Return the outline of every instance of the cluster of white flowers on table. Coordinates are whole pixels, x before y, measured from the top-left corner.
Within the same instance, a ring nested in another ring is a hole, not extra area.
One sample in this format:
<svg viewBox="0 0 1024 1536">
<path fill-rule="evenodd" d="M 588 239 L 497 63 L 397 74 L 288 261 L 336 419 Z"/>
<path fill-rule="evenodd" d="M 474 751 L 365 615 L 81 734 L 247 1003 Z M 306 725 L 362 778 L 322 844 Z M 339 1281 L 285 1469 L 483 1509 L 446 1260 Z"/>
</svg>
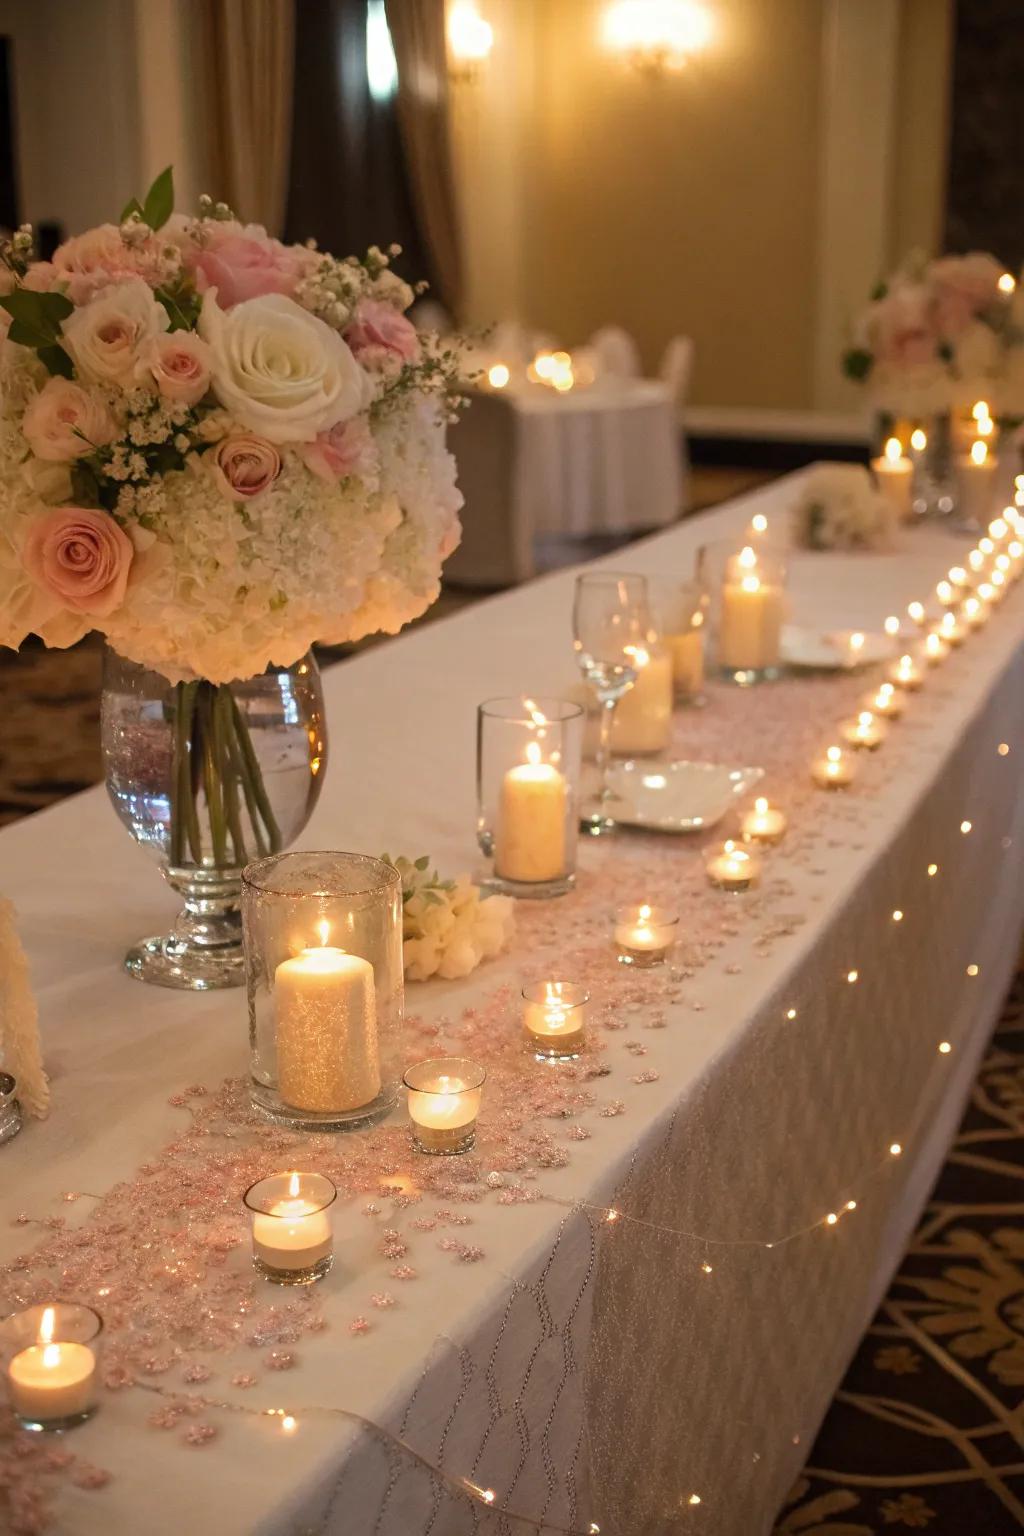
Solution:
<svg viewBox="0 0 1024 1536">
<path fill-rule="evenodd" d="M 458 542 L 460 498 L 444 432 L 454 406 L 457 357 L 438 338 L 419 334 L 405 314 L 416 294 L 389 266 L 396 249 L 338 260 L 310 245 L 286 245 L 203 198 L 197 218 L 175 214 L 169 171 L 120 220 L 67 240 L 48 262 L 32 260 L 32 232 L 25 227 L 0 248 L 0 643 L 16 647 L 32 632 L 50 646 L 67 646 L 97 628 L 121 654 L 176 681 L 196 676 L 220 684 L 294 662 L 316 641 L 339 644 L 381 629 L 393 633 L 437 598 L 442 562 Z"/>
<path fill-rule="evenodd" d="M 793 541 L 797 546 L 813 550 L 879 550 L 892 546 L 895 532 L 892 504 L 880 493 L 867 469 L 861 465 L 837 463 L 815 467 L 801 484 L 793 512 Z"/>
<path fill-rule="evenodd" d="M 480 889 L 465 874 L 454 880 L 441 880 L 436 871 L 431 871 L 429 856 L 412 861 L 404 857 L 393 859 L 383 856 L 402 876 L 403 906 L 404 969 L 407 980 L 424 981 L 436 975 L 448 979 L 466 976 L 484 960 L 493 958 L 509 947 L 515 929 L 515 903 L 511 898 L 497 895 L 483 897 Z"/>
</svg>

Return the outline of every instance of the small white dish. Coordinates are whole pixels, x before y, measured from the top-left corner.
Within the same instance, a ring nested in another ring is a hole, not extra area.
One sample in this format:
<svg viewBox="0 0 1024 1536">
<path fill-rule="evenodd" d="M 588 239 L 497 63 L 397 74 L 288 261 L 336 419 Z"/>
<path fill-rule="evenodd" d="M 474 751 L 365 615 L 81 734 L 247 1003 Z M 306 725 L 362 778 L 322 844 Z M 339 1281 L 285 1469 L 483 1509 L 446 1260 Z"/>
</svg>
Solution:
<svg viewBox="0 0 1024 1536">
<path fill-rule="evenodd" d="M 764 777 L 764 769 L 757 767 L 738 767 L 682 760 L 628 760 L 614 764 L 609 773 L 609 785 L 614 799 L 608 810 L 618 824 L 672 833 L 700 831 L 715 825 L 741 796 L 749 792 Z"/>
<path fill-rule="evenodd" d="M 887 634 L 876 632 L 863 632 L 863 642 L 857 649 L 852 646 L 851 637 L 858 632 L 849 630 L 825 632 L 794 626 L 784 626 L 781 635 L 781 657 L 784 664 L 794 668 L 817 670 L 846 671 L 874 664 L 890 659 L 896 654 L 893 640 Z"/>
</svg>

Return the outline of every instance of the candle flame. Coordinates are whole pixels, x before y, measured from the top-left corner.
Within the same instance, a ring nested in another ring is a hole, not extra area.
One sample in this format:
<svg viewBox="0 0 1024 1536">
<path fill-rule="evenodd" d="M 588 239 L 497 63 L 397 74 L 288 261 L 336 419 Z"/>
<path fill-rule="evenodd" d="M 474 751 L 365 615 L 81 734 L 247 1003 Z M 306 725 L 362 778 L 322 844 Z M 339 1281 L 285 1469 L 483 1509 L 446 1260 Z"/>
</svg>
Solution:
<svg viewBox="0 0 1024 1536">
<path fill-rule="evenodd" d="M 757 563 L 757 557 L 754 549 L 750 546 L 745 546 L 741 551 L 737 557 L 739 565 L 748 569 L 753 568 Z"/>
<path fill-rule="evenodd" d="M 855 652 L 861 650 L 864 646 L 866 638 L 864 632 L 854 632 L 850 635 L 849 642 L 849 646 L 850 650 Z"/>
<path fill-rule="evenodd" d="M 826 757 L 830 763 L 836 763 L 840 762 L 842 755 L 841 748 L 834 745 L 827 748 Z"/>
<path fill-rule="evenodd" d="M 873 717 L 870 711 L 866 710 L 859 713 L 858 718 L 859 729 L 864 730 L 870 727 L 873 723 Z"/>
<path fill-rule="evenodd" d="M 639 909 L 639 918 L 641 922 L 648 922 L 652 914 L 652 908 L 646 904 L 642 904 Z"/>
<path fill-rule="evenodd" d="M 980 400 L 974 404 L 972 411 L 972 416 L 976 422 L 987 418 L 990 414 L 989 407 L 986 401 Z"/>
<path fill-rule="evenodd" d="M 328 920 L 325 918 L 320 920 L 317 926 L 322 947 L 327 947 L 330 935 L 330 926 Z"/>
<path fill-rule="evenodd" d="M 50 1343 L 43 1346 L 42 1361 L 44 1368 L 52 1369 L 58 1366 L 61 1361 L 61 1349 L 59 1344 Z"/>
<path fill-rule="evenodd" d="M 759 533 L 763 533 L 767 531 L 768 525 L 767 517 L 761 513 L 756 513 L 751 520 L 751 525 L 752 531 Z"/>
<path fill-rule="evenodd" d="M 508 385 L 511 376 L 509 368 L 504 363 L 496 363 L 488 371 L 488 380 L 492 388 L 501 389 Z"/>
<path fill-rule="evenodd" d="M 908 615 L 914 622 L 919 623 L 923 620 L 925 613 L 924 606 L 919 601 L 915 601 L 908 604 L 907 611 Z"/>
<path fill-rule="evenodd" d="M 55 1310 L 51 1305 L 44 1308 L 39 1328 L 39 1342 L 45 1345 L 52 1343 L 55 1326 Z"/>
<path fill-rule="evenodd" d="M 526 759 L 531 766 L 538 766 L 541 761 L 541 749 L 539 743 L 532 741 L 526 745 Z"/>
<path fill-rule="evenodd" d="M 884 628 L 887 635 L 894 636 L 899 633 L 900 625 L 900 621 L 898 617 L 893 615 L 886 618 L 884 624 Z"/>
<path fill-rule="evenodd" d="M 1008 526 L 1003 518 L 997 518 L 988 525 L 988 533 L 994 539 L 1000 539 L 1004 538 L 1008 531 Z"/>
<path fill-rule="evenodd" d="M 981 551 L 976 548 L 969 553 L 968 558 L 968 562 L 974 571 L 980 570 L 984 563 L 984 557 Z"/>
<path fill-rule="evenodd" d="M 768 800 L 763 797 L 758 797 L 755 801 L 755 813 L 762 816 L 768 811 Z"/>
<path fill-rule="evenodd" d="M 985 464 L 988 456 L 988 445 L 984 440 L 979 439 L 971 445 L 970 455 L 972 462 L 979 467 Z"/>
<path fill-rule="evenodd" d="M 879 695 L 884 698 L 889 698 L 895 693 L 895 686 L 891 683 L 887 682 L 880 685 L 879 691 Z"/>
<path fill-rule="evenodd" d="M 1014 292 L 1016 285 L 1016 281 L 1012 274 L 1008 271 L 1001 274 L 1000 278 L 998 279 L 997 286 L 1000 292 L 1008 295 Z"/>
<path fill-rule="evenodd" d="M 966 572 L 963 567 L 951 567 L 948 573 L 949 580 L 957 585 L 963 585 L 966 580 Z"/>
<path fill-rule="evenodd" d="M 902 456 L 902 445 L 899 439 L 895 437 L 891 437 L 885 442 L 884 453 L 885 457 L 889 464 L 894 464 L 898 463 Z"/>
<path fill-rule="evenodd" d="M 288 1193 L 289 1197 L 294 1199 L 299 1196 L 300 1190 L 300 1175 L 296 1172 L 292 1172 L 289 1178 Z"/>
<path fill-rule="evenodd" d="M 904 655 L 900 657 L 899 664 L 899 668 L 902 672 L 912 668 L 913 664 L 912 657 L 909 655 Z"/>
<path fill-rule="evenodd" d="M 922 429 L 918 428 L 912 432 L 910 440 L 911 444 L 915 451 L 921 452 L 927 447 L 927 435 Z"/>
<path fill-rule="evenodd" d="M 977 431 L 980 437 L 987 437 L 992 435 L 994 431 L 994 422 L 989 416 L 978 421 L 977 426 Z"/>
<path fill-rule="evenodd" d="M 741 587 L 744 592 L 756 592 L 760 590 L 760 579 L 755 575 L 747 575 L 742 578 Z"/>
</svg>

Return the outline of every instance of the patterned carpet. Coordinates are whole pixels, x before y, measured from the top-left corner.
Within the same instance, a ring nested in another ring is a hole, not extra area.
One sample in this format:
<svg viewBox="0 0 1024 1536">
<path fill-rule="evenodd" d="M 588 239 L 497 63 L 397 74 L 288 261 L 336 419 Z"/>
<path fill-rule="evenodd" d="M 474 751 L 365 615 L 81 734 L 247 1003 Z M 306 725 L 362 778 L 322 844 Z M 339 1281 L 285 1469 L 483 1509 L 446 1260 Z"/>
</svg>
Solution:
<svg viewBox="0 0 1024 1536">
<path fill-rule="evenodd" d="M 837 1394 L 804 1471 L 776 1525 L 775 1536 L 898 1536 L 922 1530 L 930 1536 L 1005 1536 L 1024 1528 L 1024 1159 L 1024 977 L 1018 977 L 985 1058 L 960 1130 L 904 1261 Z"/>
</svg>

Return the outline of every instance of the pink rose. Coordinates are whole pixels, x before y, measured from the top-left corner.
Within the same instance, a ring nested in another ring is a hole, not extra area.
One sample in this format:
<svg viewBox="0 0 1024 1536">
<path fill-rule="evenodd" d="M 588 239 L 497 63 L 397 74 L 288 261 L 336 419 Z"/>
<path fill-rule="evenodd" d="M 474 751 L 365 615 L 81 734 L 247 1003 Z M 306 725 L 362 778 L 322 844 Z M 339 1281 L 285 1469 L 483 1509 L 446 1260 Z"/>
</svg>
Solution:
<svg viewBox="0 0 1024 1536">
<path fill-rule="evenodd" d="M 263 438 L 249 434 L 238 434 L 225 438 L 212 452 L 214 473 L 223 491 L 233 500 L 249 500 L 267 490 L 280 474 L 281 458 L 276 448 Z"/>
<path fill-rule="evenodd" d="M 153 379 L 161 396 L 171 401 L 194 405 L 205 395 L 210 386 L 212 357 L 209 345 L 193 331 L 177 331 L 158 335 L 152 339 L 142 358 L 142 371 Z"/>
<path fill-rule="evenodd" d="M 64 242 L 54 253 L 55 280 L 66 284 L 69 298 L 77 305 L 85 304 L 104 288 L 130 277 L 140 277 L 151 286 L 158 286 L 166 275 L 166 267 L 161 258 L 159 240 L 152 236 L 131 247 L 125 244 L 116 225 L 104 224 Z"/>
<path fill-rule="evenodd" d="M 947 340 L 957 338 L 975 318 L 995 303 L 998 297 L 998 280 L 1004 270 L 994 258 L 984 253 L 973 252 L 966 255 L 945 257 L 932 263 L 928 275 L 934 291 L 936 320 L 941 335 Z"/>
<path fill-rule="evenodd" d="M 44 514 L 31 526 L 23 551 L 23 564 L 31 579 L 38 585 L 61 599 L 65 606 L 76 611 L 101 616 L 109 615 L 123 601 L 134 551 L 131 541 L 110 515 L 101 510 L 61 507 Z"/>
<path fill-rule="evenodd" d="M 319 434 L 313 443 L 298 445 L 297 451 L 310 471 L 324 480 L 333 481 L 357 473 L 365 473 L 373 468 L 374 453 L 372 436 L 365 418 L 359 417 L 336 425 L 327 432 Z"/>
<path fill-rule="evenodd" d="M 52 288 L 58 277 L 58 272 L 53 262 L 49 261 L 39 261 L 31 264 L 27 269 L 21 281 L 21 286 L 31 291 L 46 292 Z"/>
<path fill-rule="evenodd" d="M 402 363 L 415 361 L 419 355 L 419 341 L 415 328 L 409 320 L 390 305 L 376 300 L 364 299 L 359 302 L 353 321 L 343 334 L 348 345 L 364 367 L 391 366 L 397 360 Z"/>
<path fill-rule="evenodd" d="M 937 339 L 929 293 L 922 285 L 914 283 L 895 283 L 885 296 L 870 306 L 867 323 L 867 342 L 879 362 L 897 367 L 911 367 L 932 362 L 936 354 Z"/>
<path fill-rule="evenodd" d="M 91 449 L 111 442 L 116 435 L 116 425 L 105 404 L 76 382 L 55 376 L 48 381 L 26 410 L 23 419 L 24 436 L 37 458 L 53 462 L 65 462 L 89 453 Z"/>
<path fill-rule="evenodd" d="M 213 238 L 210 244 L 199 251 L 194 260 L 197 290 L 201 293 L 216 287 L 218 305 L 224 310 L 243 301 L 273 293 L 292 296 L 299 280 L 308 268 L 308 253 L 285 245 L 269 237 L 242 233 Z"/>
</svg>

